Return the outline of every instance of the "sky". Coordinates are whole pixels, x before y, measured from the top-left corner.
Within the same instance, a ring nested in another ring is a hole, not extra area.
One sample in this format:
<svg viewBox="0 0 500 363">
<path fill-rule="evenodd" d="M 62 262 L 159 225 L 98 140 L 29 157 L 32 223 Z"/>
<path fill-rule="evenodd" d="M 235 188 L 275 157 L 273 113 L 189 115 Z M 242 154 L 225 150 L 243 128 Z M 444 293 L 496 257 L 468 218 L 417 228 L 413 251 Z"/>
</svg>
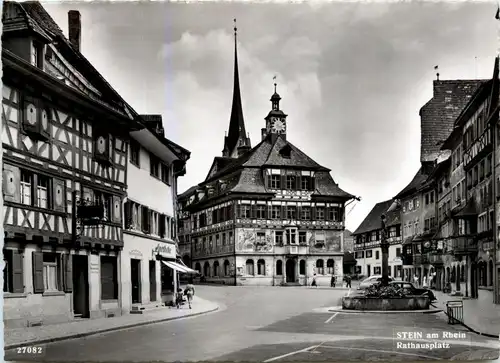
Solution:
<svg viewBox="0 0 500 363">
<path fill-rule="evenodd" d="M 271 108 L 269 99 L 273 92 L 273 76 L 277 77 L 277 89 L 282 98 L 280 107 L 287 115 L 287 139 L 320 164 L 331 169 L 331 175 L 342 189 L 362 199 L 347 206 L 346 227 L 354 231 L 376 203 L 392 198 L 410 182 L 420 165 L 420 125 L 419 110 L 432 96 L 432 83 L 436 78 L 434 66 L 439 65 L 440 79 L 460 79 L 491 78 L 498 44 L 498 22 L 494 18 L 497 9 L 495 3 L 449 2 L 374 2 L 270 3 L 216 3 L 110 2 L 72 3 L 68 1 L 42 3 L 67 36 L 67 11 L 80 10 L 82 20 L 82 52 L 125 100 L 140 114 L 162 114 L 167 137 L 192 152 L 186 175 L 178 179 L 180 192 L 204 180 L 215 156 L 221 156 L 225 133 L 228 129 L 232 97 L 234 52 L 233 18 L 237 19 L 240 80 L 245 125 L 254 147 L 260 142 L 264 119 Z"/>
</svg>

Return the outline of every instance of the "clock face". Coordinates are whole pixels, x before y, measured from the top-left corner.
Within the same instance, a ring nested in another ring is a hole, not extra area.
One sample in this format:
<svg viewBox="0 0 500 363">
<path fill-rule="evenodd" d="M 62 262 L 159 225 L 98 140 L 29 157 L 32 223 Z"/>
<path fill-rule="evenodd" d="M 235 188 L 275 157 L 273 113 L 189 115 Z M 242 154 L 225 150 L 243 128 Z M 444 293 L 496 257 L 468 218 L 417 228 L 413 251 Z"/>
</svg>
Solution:
<svg viewBox="0 0 500 363">
<path fill-rule="evenodd" d="M 103 154 L 106 150 L 106 142 L 104 137 L 100 136 L 97 140 L 97 149 L 100 154 Z"/>
<path fill-rule="evenodd" d="M 48 126 L 48 115 L 46 110 L 43 110 L 42 113 L 41 117 L 42 127 L 43 130 L 47 130 Z"/>
<path fill-rule="evenodd" d="M 273 131 L 277 133 L 283 133 L 285 130 L 285 124 L 282 120 L 278 119 L 275 119 L 272 126 Z"/>
<path fill-rule="evenodd" d="M 32 104 L 28 104 L 26 108 L 26 118 L 29 124 L 34 125 L 36 124 L 37 120 L 37 111 L 36 107 Z"/>
</svg>

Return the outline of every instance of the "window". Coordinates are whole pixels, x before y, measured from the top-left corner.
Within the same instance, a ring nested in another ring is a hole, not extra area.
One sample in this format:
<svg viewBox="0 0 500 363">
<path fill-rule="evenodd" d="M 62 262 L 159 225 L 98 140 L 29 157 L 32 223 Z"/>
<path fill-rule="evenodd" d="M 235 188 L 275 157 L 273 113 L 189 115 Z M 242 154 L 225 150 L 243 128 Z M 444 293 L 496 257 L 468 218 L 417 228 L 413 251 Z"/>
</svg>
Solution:
<svg viewBox="0 0 500 363">
<path fill-rule="evenodd" d="M 39 68 L 43 68 L 43 45 L 35 41 L 34 40 L 31 44 L 31 58 L 30 60 L 32 65 Z"/>
<path fill-rule="evenodd" d="M 265 232 L 257 232 L 256 237 L 256 242 L 260 244 L 262 244 L 266 243 L 266 236 Z"/>
<path fill-rule="evenodd" d="M 4 267 L 3 272 L 4 284 L 3 291 L 11 293 L 24 293 L 23 265 L 23 254 L 19 254 L 17 250 L 10 250 L 4 249 L 3 251 Z"/>
<path fill-rule="evenodd" d="M 374 274 L 376 275 L 380 275 L 381 273 L 381 267 L 374 267 Z"/>
<path fill-rule="evenodd" d="M 223 233 L 222 236 L 222 244 L 223 246 L 226 245 L 226 233 Z"/>
<path fill-rule="evenodd" d="M 300 260 L 299 265 L 299 275 L 306 275 L 306 264 L 305 260 Z"/>
<path fill-rule="evenodd" d="M 254 275 L 254 263 L 252 259 L 250 259 L 246 261 L 246 274 L 249 275 Z"/>
<path fill-rule="evenodd" d="M 258 205 L 255 207 L 256 217 L 258 219 L 266 219 L 266 206 L 262 205 Z"/>
<path fill-rule="evenodd" d="M 169 185 L 170 183 L 170 167 L 162 163 L 161 166 L 161 180 L 165 183 Z"/>
<path fill-rule="evenodd" d="M 315 234 L 315 241 L 316 245 L 324 245 L 325 243 L 325 233 L 322 231 L 316 231 Z"/>
<path fill-rule="evenodd" d="M 259 259 L 257 263 L 257 275 L 264 276 L 266 274 L 265 271 L 265 261 L 263 259 Z"/>
<path fill-rule="evenodd" d="M 228 260 L 225 260 L 224 263 L 224 276 L 229 276 L 230 274 L 230 264 Z M 225 237 L 225 234 L 224 235 Z"/>
<path fill-rule="evenodd" d="M 280 219 L 281 217 L 281 206 L 272 206 L 271 209 L 271 219 Z"/>
<path fill-rule="evenodd" d="M 297 242 L 296 238 L 297 230 L 294 228 L 290 228 L 286 230 L 287 242 L 287 244 L 296 244 Z"/>
<path fill-rule="evenodd" d="M 372 258 L 372 250 L 367 250 L 366 253 L 366 258 Z"/>
<path fill-rule="evenodd" d="M 339 207 L 333 207 L 328 210 L 328 220 L 335 221 L 341 221 L 340 215 L 341 215 Z"/>
<path fill-rule="evenodd" d="M 215 245 L 218 246 L 220 245 L 220 235 L 218 234 L 216 234 L 215 239 L 216 237 L 216 241 Z M 257 233 L 257 237 L 259 237 L 258 235 Z"/>
<path fill-rule="evenodd" d="M 275 231 L 275 245 L 279 245 L 277 246 L 283 245 L 283 231 Z"/>
<path fill-rule="evenodd" d="M 60 262 L 59 255 L 54 253 L 43 253 L 43 267 L 44 287 L 44 291 L 51 292 L 55 291 L 59 291 L 61 287 L 60 270 Z"/>
<path fill-rule="evenodd" d="M 114 256 L 101 256 L 101 300 L 118 300 L 118 292 L 117 269 L 117 258 Z"/>
<path fill-rule="evenodd" d="M 358 251 L 355 253 L 355 257 L 356 259 L 360 258 L 364 258 L 364 251 Z"/>
<path fill-rule="evenodd" d="M 286 178 L 286 188 L 291 190 L 295 190 L 296 188 L 296 176 L 292 175 L 287 175 Z"/>
<path fill-rule="evenodd" d="M 281 175 L 271 175 L 270 182 L 271 180 L 270 187 L 272 189 L 280 189 L 281 187 Z"/>
<path fill-rule="evenodd" d="M 303 206 L 301 212 L 301 219 L 304 220 L 310 220 L 311 218 L 311 208 L 308 206 Z"/>
<path fill-rule="evenodd" d="M 98 191 L 94 191 L 94 202 L 103 206 L 103 214 L 104 218 L 110 220 L 112 217 L 111 212 L 112 208 L 112 198 L 109 194 Z"/>
<path fill-rule="evenodd" d="M 380 259 L 380 251 L 377 250 L 376 253 L 376 258 L 377 260 Z"/>
<path fill-rule="evenodd" d="M 217 261 L 215 261 L 213 265 L 213 275 L 214 277 L 218 277 L 219 275 L 219 262 Z"/>
<path fill-rule="evenodd" d="M 39 175 L 37 181 L 37 206 L 41 208 L 49 208 L 49 178 Z"/>
<path fill-rule="evenodd" d="M 33 174 L 29 172 L 22 170 L 21 173 L 21 186 L 20 190 L 21 196 L 21 203 L 27 205 L 32 205 L 32 190 Z"/>
<path fill-rule="evenodd" d="M 320 259 L 316 261 L 316 273 L 322 275 L 324 274 L 324 261 L 321 259 Z"/>
<path fill-rule="evenodd" d="M 312 176 L 310 176 L 302 175 L 301 182 L 301 189 L 304 190 L 313 190 L 314 188 L 314 180 Z"/>
<path fill-rule="evenodd" d="M 240 218 L 251 218 L 251 205 L 246 205 L 242 204 L 241 206 L 240 204 Z"/>
<path fill-rule="evenodd" d="M 396 248 L 396 257 L 400 257 L 401 255 L 401 248 Z"/>
<path fill-rule="evenodd" d="M 327 274 L 334 274 L 334 260 L 332 259 L 328 259 L 327 262 Z"/>
<path fill-rule="evenodd" d="M 287 219 L 295 220 L 297 217 L 297 207 L 295 206 L 287 206 Z"/>
<path fill-rule="evenodd" d="M 154 155 L 150 154 L 150 175 L 151 175 L 157 178 L 160 178 L 160 163 L 159 161 Z"/>
<path fill-rule="evenodd" d="M 316 207 L 316 219 L 319 220 L 324 220 L 325 218 L 325 208 L 323 207 Z"/>
<path fill-rule="evenodd" d="M 299 244 L 306 244 L 307 242 L 307 236 L 306 232 L 299 232 Z"/>
<path fill-rule="evenodd" d="M 130 143 L 130 162 L 135 165 L 135 166 L 140 167 L 140 146 L 135 140 L 131 140 Z"/>
<path fill-rule="evenodd" d="M 283 264 L 282 260 L 277 260 L 276 263 L 276 275 L 280 276 L 283 275 Z"/>
</svg>

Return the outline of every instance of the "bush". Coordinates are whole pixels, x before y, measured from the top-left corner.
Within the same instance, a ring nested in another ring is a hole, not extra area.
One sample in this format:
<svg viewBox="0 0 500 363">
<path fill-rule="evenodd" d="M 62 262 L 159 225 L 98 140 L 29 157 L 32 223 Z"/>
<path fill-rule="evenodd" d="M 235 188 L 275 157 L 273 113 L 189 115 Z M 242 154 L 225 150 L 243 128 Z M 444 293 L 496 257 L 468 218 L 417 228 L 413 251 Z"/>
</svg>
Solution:
<svg viewBox="0 0 500 363">
<path fill-rule="evenodd" d="M 400 298 L 408 296 L 404 289 L 395 285 L 383 286 L 379 284 L 374 284 L 365 290 L 365 297 L 384 298 Z"/>
</svg>

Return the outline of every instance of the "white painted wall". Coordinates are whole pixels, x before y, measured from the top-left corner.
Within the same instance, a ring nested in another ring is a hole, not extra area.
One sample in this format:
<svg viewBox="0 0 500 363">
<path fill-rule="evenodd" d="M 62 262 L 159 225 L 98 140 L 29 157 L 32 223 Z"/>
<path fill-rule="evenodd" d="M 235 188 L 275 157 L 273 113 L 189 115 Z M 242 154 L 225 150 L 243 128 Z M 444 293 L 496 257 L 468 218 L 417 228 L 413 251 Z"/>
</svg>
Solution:
<svg viewBox="0 0 500 363">
<path fill-rule="evenodd" d="M 361 274 L 367 276 L 367 266 L 370 265 L 370 275 L 374 275 L 374 267 L 382 267 L 382 252 L 380 247 L 369 249 L 364 251 L 366 257 L 366 251 L 371 249 L 372 253 L 372 258 L 356 258 L 357 262 L 357 266 L 361 266 Z M 391 270 L 390 275 L 393 276 L 394 274 L 394 267 L 392 266 L 402 265 L 401 259 L 396 257 L 396 249 L 399 247 L 402 253 L 402 247 L 401 243 L 396 245 L 389 245 L 389 254 L 388 258 L 389 266 Z M 379 259 L 376 259 L 376 251 L 379 251 Z"/>
<path fill-rule="evenodd" d="M 173 192 L 172 187 L 166 184 L 154 177 L 150 175 L 150 162 L 149 153 L 145 149 L 141 147 L 140 154 L 140 169 L 130 162 L 130 155 L 128 155 L 128 164 L 127 177 L 128 195 L 130 199 L 151 209 L 174 218 Z M 173 186 L 174 180 L 171 175 L 171 183 Z"/>
</svg>

